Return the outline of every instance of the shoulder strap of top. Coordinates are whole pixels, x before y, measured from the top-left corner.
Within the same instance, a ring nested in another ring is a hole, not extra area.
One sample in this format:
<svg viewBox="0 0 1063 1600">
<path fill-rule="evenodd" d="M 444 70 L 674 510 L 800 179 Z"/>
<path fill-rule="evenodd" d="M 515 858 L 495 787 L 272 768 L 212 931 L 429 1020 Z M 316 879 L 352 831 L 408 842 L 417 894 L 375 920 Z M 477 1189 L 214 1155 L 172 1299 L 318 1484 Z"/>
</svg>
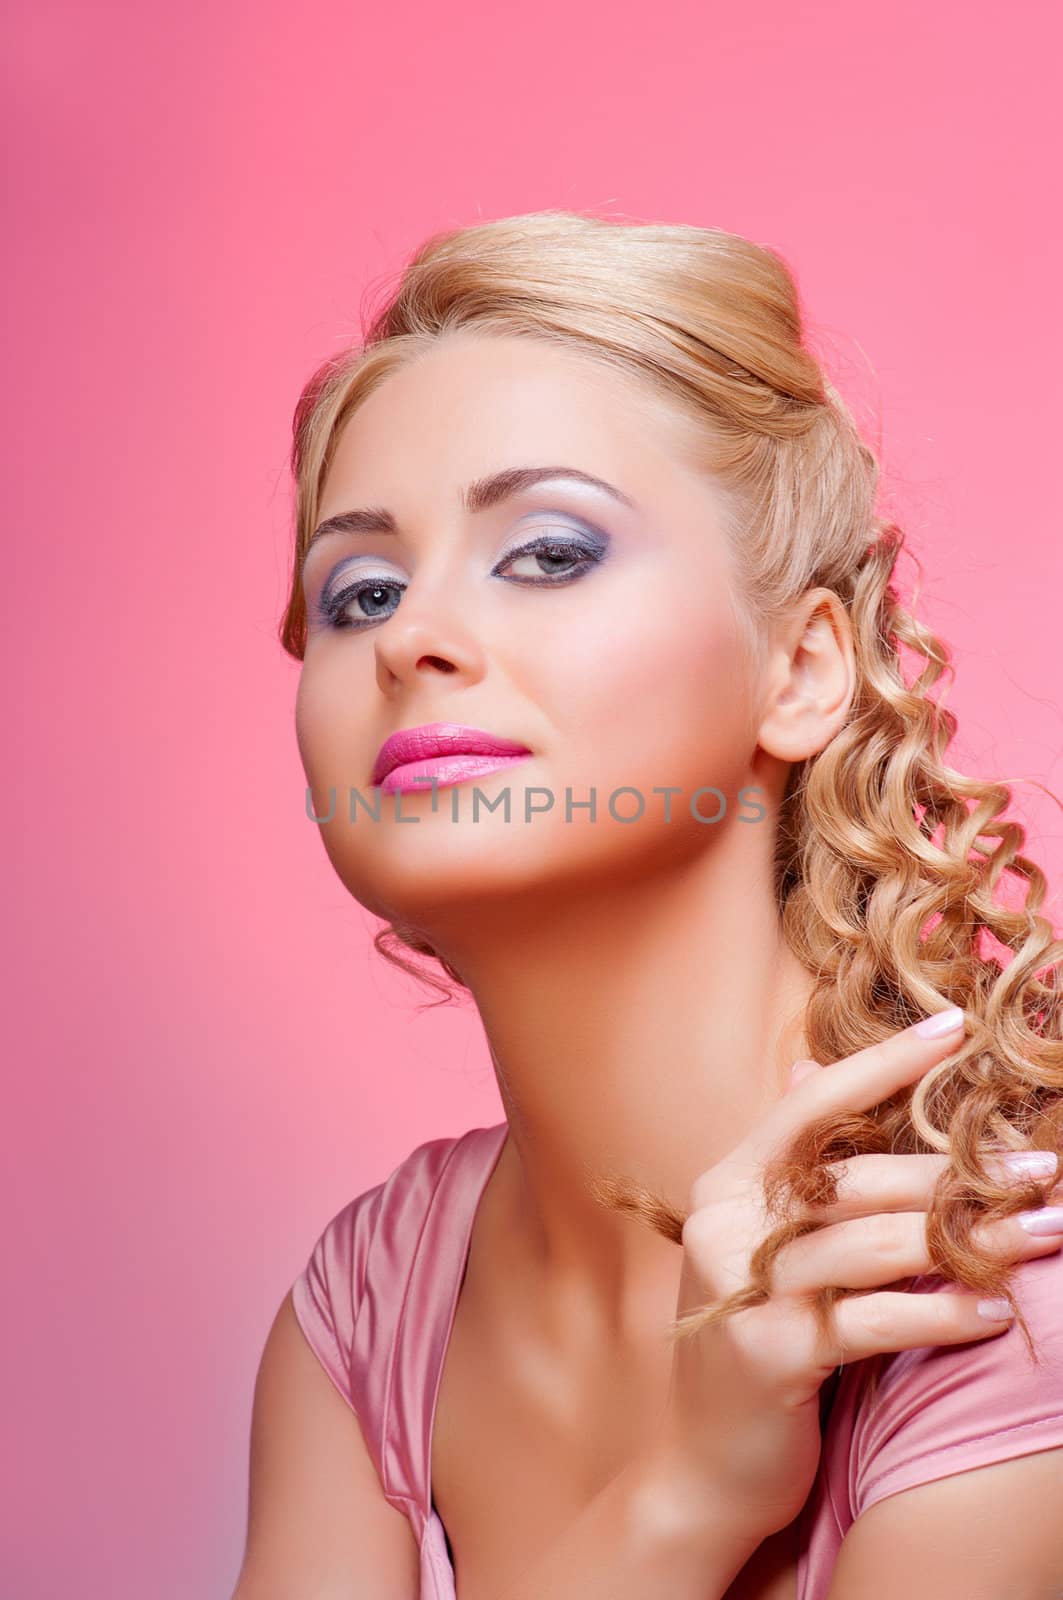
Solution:
<svg viewBox="0 0 1063 1600">
<path fill-rule="evenodd" d="M 502 1148 L 508 1127 L 506 1123 L 471 1129 L 459 1137 L 431 1140 L 414 1150 L 381 1186 L 372 1232 L 367 1243 L 361 1295 L 354 1324 L 350 1366 L 352 1402 L 358 1414 L 387 1498 L 420 1523 L 429 1512 L 431 1443 L 436 1397 L 465 1267 L 477 1205 Z"/>
</svg>

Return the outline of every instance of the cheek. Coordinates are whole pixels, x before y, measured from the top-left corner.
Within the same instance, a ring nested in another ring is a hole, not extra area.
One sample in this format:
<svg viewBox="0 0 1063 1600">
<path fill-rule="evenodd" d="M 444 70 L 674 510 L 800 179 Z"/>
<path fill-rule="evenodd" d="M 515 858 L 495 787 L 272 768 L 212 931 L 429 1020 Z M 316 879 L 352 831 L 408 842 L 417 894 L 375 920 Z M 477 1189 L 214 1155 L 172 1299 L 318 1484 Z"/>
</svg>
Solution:
<svg viewBox="0 0 1063 1600">
<path fill-rule="evenodd" d="M 375 756 L 371 733 L 358 712 L 359 702 L 367 703 L 368 697 L 352 690 L 349 672 L 328 672 L 320 659 L 303 667 L 297 688 L 295 716 L 297 742 L 314 815 L 306 824 L 316 832 L 336 874 L 352 896 L 375 914 L 386 918 L 388 912 L 373 865 L 384 832 L 357 810 L 352 822 L 350 791 L 356 788 L 370 803 L 373 797 L 365 764 Z"/>
<path fill-rule="evenodd" d="M 614 614 L 589 617 L 571 639 L 541 653 L 537 699 L 546 708 L 558 739 L 557 759 L 578 776 L 574 781 L 633 784 L 650 792 L 655 784 L 740 784 L 755 745 L 748 672 L 741 652 L 737 624 L 723 594 L 711 604 L 694 600 L 654 604 L 646 591 L 642 603 L 619 628 Z"/>
<path fill-rule="evenodd" d="M 359 705 L 366 705 L 366 696 L 351 683 L 349 669 L 328 670 L 328 664 L 320 660 L 303 666 L 296 695 L 295 720 L 297 742 L 307 782 L 314 784 L 352 786 L 365 789 L 368 783 L 369 767 L 375 751 L 367 752 L 370 736 L 365 717 L 359 715 Z"/>
<path fill-rule="evenodd" d="M 328 672 L 320 659 L 303 667 L 298 686 L 295 710 L 296 738 L 309 795 L 308 824 L 317 834 L 335 872 L 351 894 L 371 911 L 386 916 L 373 869 L 374 852 L 383 830 L 365 818 L 356 805 L 354 821 L 351 816 L 351 790 L 356 790 L 371 804 L 373 792 L 368 780 L 376 746 L 358 706 L 369 703 L 367 695 L 353 691 L 349 672 Z"/>
</svg>

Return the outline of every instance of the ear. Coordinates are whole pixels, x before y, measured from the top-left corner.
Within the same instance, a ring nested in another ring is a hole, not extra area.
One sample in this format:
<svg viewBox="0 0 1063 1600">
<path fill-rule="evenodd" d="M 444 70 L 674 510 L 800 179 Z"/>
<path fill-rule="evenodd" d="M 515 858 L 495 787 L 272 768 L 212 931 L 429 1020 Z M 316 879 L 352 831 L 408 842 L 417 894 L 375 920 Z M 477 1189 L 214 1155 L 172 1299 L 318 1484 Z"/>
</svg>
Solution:
<svg viewBox="0 0 1063 1600">
<path fill-rule="evenodd" d="M 856 678 L 851 622 L 841 599 L 830 589 L 818 588 L 808 591 L 784 621 L 778 624 L 768 649 L 764 709 L 756 741 L 768 754 L 789 763 L 801 761 L 825 747 L 844 723 L 852 701 Z"/>
</svg>

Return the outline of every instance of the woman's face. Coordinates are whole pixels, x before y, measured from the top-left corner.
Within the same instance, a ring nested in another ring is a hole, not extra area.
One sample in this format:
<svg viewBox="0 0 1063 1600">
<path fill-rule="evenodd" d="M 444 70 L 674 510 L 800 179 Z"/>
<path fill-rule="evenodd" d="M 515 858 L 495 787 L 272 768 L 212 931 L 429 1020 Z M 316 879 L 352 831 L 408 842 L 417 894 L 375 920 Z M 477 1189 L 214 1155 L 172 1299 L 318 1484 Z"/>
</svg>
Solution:
<svg viewBox="0 0 1063 1600">
<path fill-rule="evenodd" d="M 297 739 L 313 802 L 321 828 L 327 853 L 344 884 L 370 911 L 426 929 L 499 897 L 564 894 L 622 880 L 712 848 L 737 817 L 756 743 L 756 687 L 742 646 L 718 489 L 682 461 L 680 420 L 650 388 L 544 341 L 451 334 L 381 383 L 346 424 L 324 487 L 317 524 L 362 511 L 313 540 L 302 571 L 309 634 L 297 697 Z M 494 772 L 470 778 L 448 767 L 433 787 L 374 788 L 374 764 L 388 735 L 434 723 L 458 724 L 515 742 L 531 754 Z M 537 482 L 500 483 L 467 508 L 462 493 L 501 474 L 550 467 Z M 617 492 L 562 475 L 565 468 L 596 478 Z"/>
</svg>

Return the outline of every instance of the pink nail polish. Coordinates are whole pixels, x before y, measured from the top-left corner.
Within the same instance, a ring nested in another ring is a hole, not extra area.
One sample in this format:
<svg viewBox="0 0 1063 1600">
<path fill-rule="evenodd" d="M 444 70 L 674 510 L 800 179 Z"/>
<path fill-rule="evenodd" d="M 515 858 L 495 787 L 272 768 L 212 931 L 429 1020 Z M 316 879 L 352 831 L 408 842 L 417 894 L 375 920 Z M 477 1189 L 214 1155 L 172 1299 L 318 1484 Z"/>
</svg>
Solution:
<svg viewBox="0 0 1063 1600">
<path fill-rule="evenodd" d="M 1063 1234 L 1063 1207 L 1044 1207 L 1039 1210 L 1019 1214 L 1019 1221 L 1028 1233 L 1039 1236 L 1047 1236 Z"/>
<path fill-rule="evenodd" d="M 1050 1151 L 1022 1151 L 1007 1153 L 1002 1159 L 1014 1173 L 1026 1176 L 1045 1177 L 1052 1175 L 1057 1169 L 1058 1159 L 1055 1153 Z"/>
<path fill-rule="evenodd" d="M 915 1025 L 914 1032 L 922 1037 L 935 1038 L 958 1029 L 964 1024 L 964 1012 L 962 1008 L 953 1006 L 940 1013 L 932 1014 Z"/>
<path fill-rule="evenodd" d="M 982 1299 L 977 1302 L 977 1313 L 982 1317 L 992 1321 L 1003 1321 L 1011 1318 L 1014 1314 L 1008 1302 L 1003 1299 Z"/>
</svg>

